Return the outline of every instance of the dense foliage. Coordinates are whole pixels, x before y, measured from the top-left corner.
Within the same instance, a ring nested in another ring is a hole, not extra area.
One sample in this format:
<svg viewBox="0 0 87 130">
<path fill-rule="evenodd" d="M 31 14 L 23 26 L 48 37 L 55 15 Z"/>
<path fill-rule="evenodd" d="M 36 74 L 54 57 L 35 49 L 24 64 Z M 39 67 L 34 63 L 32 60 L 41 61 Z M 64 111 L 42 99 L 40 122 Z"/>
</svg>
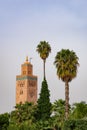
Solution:
<svg viewBox="0 0 87 130">
<path fill-rule="evenodd" d="M 7 113 L 3 114 L 1 114 L 0 117 L 0 130 L 7 130 L 7 128 L 9 125 L 9 114 Z"/>
<path fill-rule="evenodd" d="M 65 101 L 61 99 L 58 99 L 60 100 L 56 100 L 53 104 L 52 102 L 51 109 L 52 107 L 51 112 L 52 113 L 49 117 L 49 119 L 48 120 L 48 116 L 44 115 L 40 118 L 37 121 L 37 115 L 39 116 L 37 112 L 38 108 L 38 105 L 35 105 L 31 103 L 26 102 L 25 104 L 20 104 L 16 105 L 16 109 L 10 113 L 10 117 L 8 113 L 2 114 L 0 116 L 0 130 L 87 130 L 87 104 L 85 102 L 75 103 L 71 106 L 69 119 L 67 120 L 66 121 L 64 116 L 65 106 Z M 45 111 L 47 115 L 49 115 L 48 112 Z M 46 117 L 43 117 L 44 116 Z"/>
<path fill-rule="evenodd" d="M 38 114 L 37 119 L 40 120 L 48 120 L 50 118 L 51 112 L 51 107 L 50 98 L 50 94 L 48 89 L 48 85 L 46 80 L 45 79 L 42 83 L 41 91 L 40 96 L 38 100 L 37 111 Z"/>
<path fill-rule="evenodd" d="M 69 120 L 65 121 L 63 130 L 87 130 L 87 120 L 82 120 L 78 119 L 80 120 Z"/>
<path fill-rule="evenodd" d="M 79 119 L 86 118 L 87 116 L 87 106 L 86 102 L 83 102 L 83 101 L 79 103 L 74 103 L 72 107 L 71 116 L 71 118 L 75 119 Z"/>
</svg>

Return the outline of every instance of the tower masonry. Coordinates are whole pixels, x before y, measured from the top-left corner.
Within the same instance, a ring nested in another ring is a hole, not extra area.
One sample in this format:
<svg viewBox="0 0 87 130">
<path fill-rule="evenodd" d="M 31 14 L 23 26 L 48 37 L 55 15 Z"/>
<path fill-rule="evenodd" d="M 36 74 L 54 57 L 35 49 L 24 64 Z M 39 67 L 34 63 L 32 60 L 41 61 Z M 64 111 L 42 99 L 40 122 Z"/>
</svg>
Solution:
<svg viewBox="0 0 87 130">
<path fill-rule="evenodd" d="M 33 68 L 32 64 L 28 61 L 28 57 L 26 57 L 26 62 L 25 60 L 24 64 L 21 65 L 21 75 L 17 75 L 16 78 L 16 104 L 23 103 L 25 103 L 27 100 L 27 102 L 31 102 L 36 103 L 37 101 L 37 76 L 33 75 Z"/>
</svg>

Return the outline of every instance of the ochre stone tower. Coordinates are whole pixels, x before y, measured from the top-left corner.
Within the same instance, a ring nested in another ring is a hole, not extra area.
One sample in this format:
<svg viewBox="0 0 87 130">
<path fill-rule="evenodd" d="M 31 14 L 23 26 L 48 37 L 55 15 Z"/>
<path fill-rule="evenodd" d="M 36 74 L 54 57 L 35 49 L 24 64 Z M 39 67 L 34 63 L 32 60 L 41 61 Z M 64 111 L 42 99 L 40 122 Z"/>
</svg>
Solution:
<svg viewBox="0 0 87 130">
<path fill-rule="evenodd" d="M 34 76 L 33 73 L 33 68 L 32 64 L 28 61 L 28 57 L 26 57 L 26 59 L 25 63 L 21 65 L 21 75 L 17 75 L 16 78 L 16 104 L 23 103 L 25 103 L 27 101 L 28 102 L 32 102 L 36 103 L 37 101 L 37 76 Z"/>
</svg>

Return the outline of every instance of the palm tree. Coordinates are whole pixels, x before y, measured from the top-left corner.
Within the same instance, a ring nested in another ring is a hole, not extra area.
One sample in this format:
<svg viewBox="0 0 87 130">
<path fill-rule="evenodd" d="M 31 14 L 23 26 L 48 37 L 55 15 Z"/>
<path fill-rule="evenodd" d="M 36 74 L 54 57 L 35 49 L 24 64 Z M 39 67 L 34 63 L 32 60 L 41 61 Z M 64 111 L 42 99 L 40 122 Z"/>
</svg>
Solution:
<svg viewBox="0 0 87 130">
<path fill-rule="evenodd" d="M 72 109 L 71 115 L 71 119 L 82 119 L 85 118 L 83 119 L 87 118 L 87 106 L 86 102 L 82 101 L 79 103 L 74 103 Z"/>
<path fill-rule="evenodd" d="M 44 80 L 46 78 L 45 75 L 45 65 L 46 59 L 49 55 L 50 51 L 51 53 L 51 48 L 49 43 L 45 41 L 40 41 L 40 42 L 37 46 L 36 52 L 37 51 L 40 55 L 40 56 L 43 61 L 43 65 L 44 75 Z"/>
<path fill-rule="evenodd" d="M 77 57 L 74 51 L 70 51 L 69 49 L 62 49 L 61 51 L 57 52 L 57 56 L 56 54 L 54 63 L 57 69 L 57 74 L 60 80 L 61 79 L 64 83 L 65 81 L 65 118 L 68 119 L 69 113 L 69 82 L 73 80 L 71 79 L 74 79 L 77 75 L 77 69 L 79 64 L 78 61 L 79 58 Z"/>
<path fill-rule="evenodd" d="M 65 109 L 65 101 L 61 99 L 57 100 L 52 104 L 52 110 L 53 114 L 52 118 L 55 119 L 53 121 L 53 125 L 58 128 L 61 128 L 61 130 L 65 119 L 64 117 Z"/>
</svg>

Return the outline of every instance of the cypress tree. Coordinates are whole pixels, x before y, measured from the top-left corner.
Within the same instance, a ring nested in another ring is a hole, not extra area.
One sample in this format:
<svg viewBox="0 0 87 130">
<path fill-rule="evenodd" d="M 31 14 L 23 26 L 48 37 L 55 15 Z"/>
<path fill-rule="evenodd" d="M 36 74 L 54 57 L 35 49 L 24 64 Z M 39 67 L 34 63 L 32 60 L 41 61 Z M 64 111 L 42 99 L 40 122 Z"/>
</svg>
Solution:
<svg viewBox="0 0 87 130">
<path fill-rule="evenodd" d="M 38 120 L 48 120 L 50 117 L 51 113 L 51 109 L 50 96 L 50 91 L 49 91 L 47 82 L 45 79 L 42 81 L 42 85 L 39 99 L 38 100 L 38 107 L 37 105 L 38 109 L 38 117 L 37 115 Z"/>
</svg>

